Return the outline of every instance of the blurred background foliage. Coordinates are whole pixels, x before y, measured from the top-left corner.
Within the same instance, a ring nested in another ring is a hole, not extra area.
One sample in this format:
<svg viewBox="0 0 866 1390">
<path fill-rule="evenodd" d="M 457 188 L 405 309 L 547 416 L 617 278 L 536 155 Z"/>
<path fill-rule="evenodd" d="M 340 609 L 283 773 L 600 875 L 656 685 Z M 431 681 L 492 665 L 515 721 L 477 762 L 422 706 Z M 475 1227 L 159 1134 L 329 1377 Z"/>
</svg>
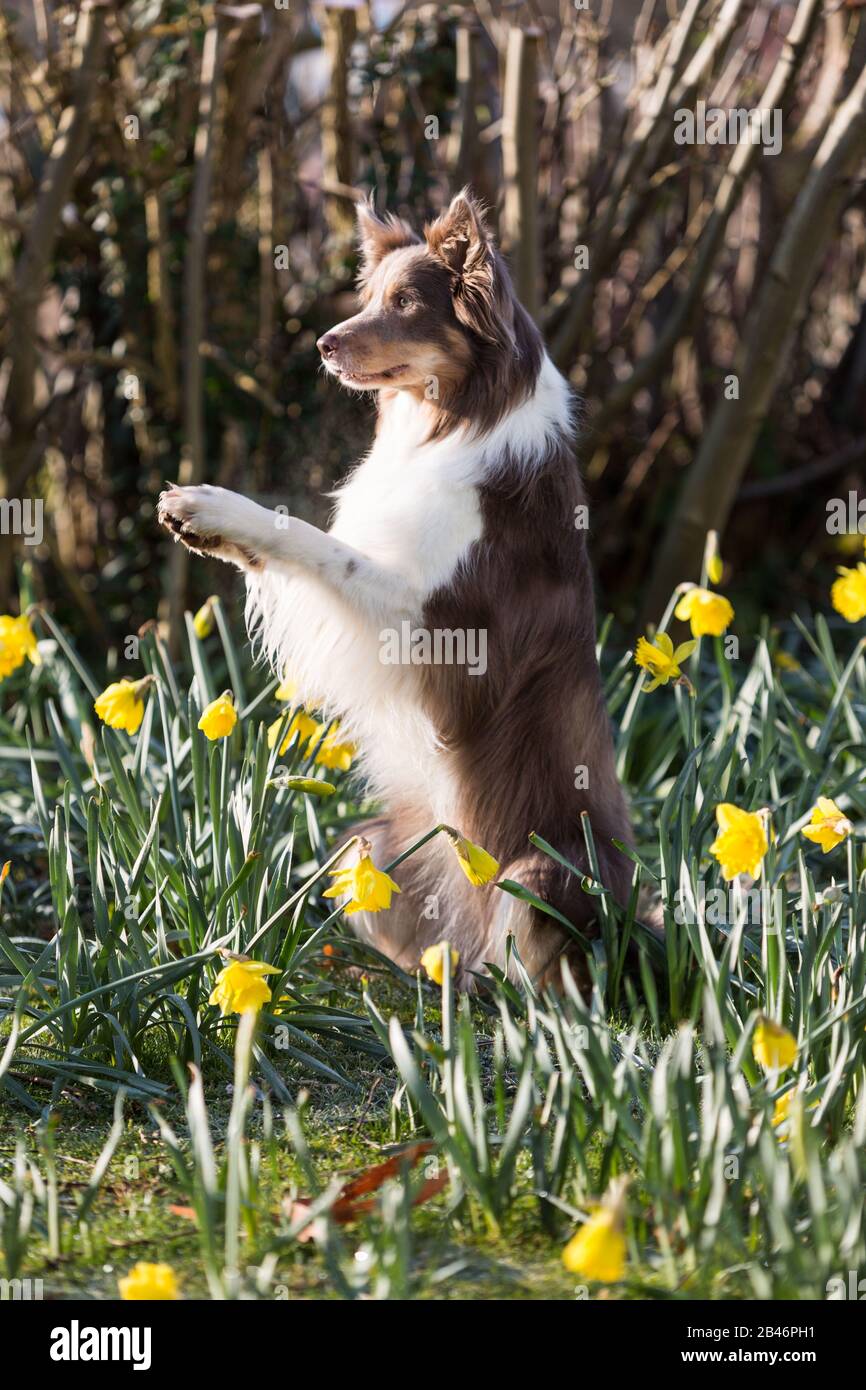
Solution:
<svg viewBox="0 0 866 1390">
<path fill-rule="evenodd" d="M 166 479 L 215 481 L 327 523 L 327 492 L 370 442 L 373 403 L 324 381 L 315 338 L 353 310 L 353 202 L 373 190 L 376 204 L 424 225 L 465 181 L 486 201 L 523 297 L 544 329 L 553 356 L 585 401 L 580 454 L 592 502 L 593 553 L 603 602 L 625 625 L 661 615 L 657 597 L 672 579 L 694 578 L 696 535 L 716 526 L 743 631 L 825 598 L 835 564 L 863 542 L 827 534 L 826 500 L 862 486 L 866 433 L 866 9 L 859 3 L 760 0 L 557 0 L 464 4 L 326 3 L 207 5 L 160 0 L 83 4 L 4 0 L 0 30 L 0 279 L 3 289 L 0 473 L 6 499 L 43 498 L 47 515 L 42 545 L 2 536 L 0 611 L 44 601 L 87 649 L 105 649 L 158 615 L 176 651 L 182 611 L 215 589 L 238 600 L 240 585 L 227 568 L 188 561 L 155 527 L 154 501 Z M 677 145 L 673 112 L 701 101 L 726 108 L 772 105 L 783 110 L 784 149 L 772 158 L 753 145 Z M 724 402 L 724 379 L 739 373 L 740 400 Z"/>
</svg>

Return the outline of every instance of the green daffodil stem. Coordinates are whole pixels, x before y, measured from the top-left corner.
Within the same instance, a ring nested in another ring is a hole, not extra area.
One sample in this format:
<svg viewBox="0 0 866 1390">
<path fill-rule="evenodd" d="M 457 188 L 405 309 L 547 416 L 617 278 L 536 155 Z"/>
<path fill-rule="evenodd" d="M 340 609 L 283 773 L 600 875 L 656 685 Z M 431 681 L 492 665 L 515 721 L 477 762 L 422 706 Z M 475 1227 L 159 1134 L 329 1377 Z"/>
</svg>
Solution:
<svg viewBox="0 0 866 1390">
<path fill-rule="evenodd" d="M 385 866 L 384 872 L 389 873 L 400 864 L 440 833 L 444 831 L 453 835 L 457 834 L 452 828 L 444 824 L 439 824 L 416 841 L 406 850 Z"/>
<path fill-rule="evenodd" d="M 309 894 L 311 887 L 317 882 L 354 846 L 358 844 L 359 836 L 353 836 L 348 840 L 327 860 L 319 868 L 301 888 L 280 906 L 245 945 L 245 951 L 249 952 L 252 948 L 272 927 L 292 910 L 302 898 Z"/>
</svg>

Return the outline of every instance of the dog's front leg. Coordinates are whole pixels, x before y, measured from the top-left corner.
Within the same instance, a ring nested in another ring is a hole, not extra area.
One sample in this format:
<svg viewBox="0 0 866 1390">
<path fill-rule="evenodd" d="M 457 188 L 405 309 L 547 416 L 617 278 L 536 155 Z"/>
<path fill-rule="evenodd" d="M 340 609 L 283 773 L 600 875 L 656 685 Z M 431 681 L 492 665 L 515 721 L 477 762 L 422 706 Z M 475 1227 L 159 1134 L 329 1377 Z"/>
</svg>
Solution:
<svg viewBox="0 0 866 1390">
<path fill-rule="evenodd" d="M 339 539 L 303 521 L 269 509 L 225 489 L 205 485 L 189 487 L 173 487 L 159 497 L 158 518 L 187 548 L 231 562 L 249 570 L 276 569 L 304 571 L 314 576 L 358 612 L 375 623 L 391 622 L 420 611 L 420 596 L 410 582 Z"/>
<path fill-rule="evenodd" d="M 158 522 L 190 550 L 235 564 L 244 569 L 262 569 L 263 557 L 259 554 L 256 540 L 274 515 L 250 500 L 223 488 L 207 485 L 183 487 L 174 484 L 160 495 L 157 510 Z"/>
</svg>

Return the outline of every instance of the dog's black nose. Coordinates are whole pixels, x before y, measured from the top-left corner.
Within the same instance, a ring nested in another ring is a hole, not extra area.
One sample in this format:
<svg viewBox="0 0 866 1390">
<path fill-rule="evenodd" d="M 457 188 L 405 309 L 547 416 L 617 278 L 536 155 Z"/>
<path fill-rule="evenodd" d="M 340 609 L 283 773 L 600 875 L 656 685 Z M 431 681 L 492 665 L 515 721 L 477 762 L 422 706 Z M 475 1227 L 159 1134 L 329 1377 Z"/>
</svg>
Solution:
<svg viewBox="0 0 866 1390">
<path fill-rule="evenodd" d="M 323 358 L 330 358 L 336 352 L 339 340 L 337 335 L 332 332 L 328 332 L 321 337 L 317 342 L 318 349 Z"/>
</svg>

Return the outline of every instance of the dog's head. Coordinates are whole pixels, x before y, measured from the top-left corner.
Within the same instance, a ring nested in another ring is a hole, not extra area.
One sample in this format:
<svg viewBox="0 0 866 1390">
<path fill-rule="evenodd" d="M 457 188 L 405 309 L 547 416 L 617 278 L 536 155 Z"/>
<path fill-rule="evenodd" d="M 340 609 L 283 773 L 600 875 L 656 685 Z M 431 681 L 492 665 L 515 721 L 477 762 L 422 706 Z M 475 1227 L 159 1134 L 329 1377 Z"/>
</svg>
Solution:
<svg viewBox="0 0 866 1390">
<path fill-rule="evenodd" d="M 517 373 L 536 375 L 541 354 L 538 333 L 515 298 L 507 270 L 495 247 L 481 210 L 465 190 L 453 199 L 447 211 L 424 229 L 423 239 L 398 217 L 378 218 L 366 203 L 359 208 L 361 312 L 325 333 L 317 343 L 326 369 L 348 387 L 359 390 L 407 390 L 452 417 L 468 419 L 490 413 L 491 406 L 480 407 L 487 388 L 498 390 L 497 416 L 503 412 Z"/>
</svg>

